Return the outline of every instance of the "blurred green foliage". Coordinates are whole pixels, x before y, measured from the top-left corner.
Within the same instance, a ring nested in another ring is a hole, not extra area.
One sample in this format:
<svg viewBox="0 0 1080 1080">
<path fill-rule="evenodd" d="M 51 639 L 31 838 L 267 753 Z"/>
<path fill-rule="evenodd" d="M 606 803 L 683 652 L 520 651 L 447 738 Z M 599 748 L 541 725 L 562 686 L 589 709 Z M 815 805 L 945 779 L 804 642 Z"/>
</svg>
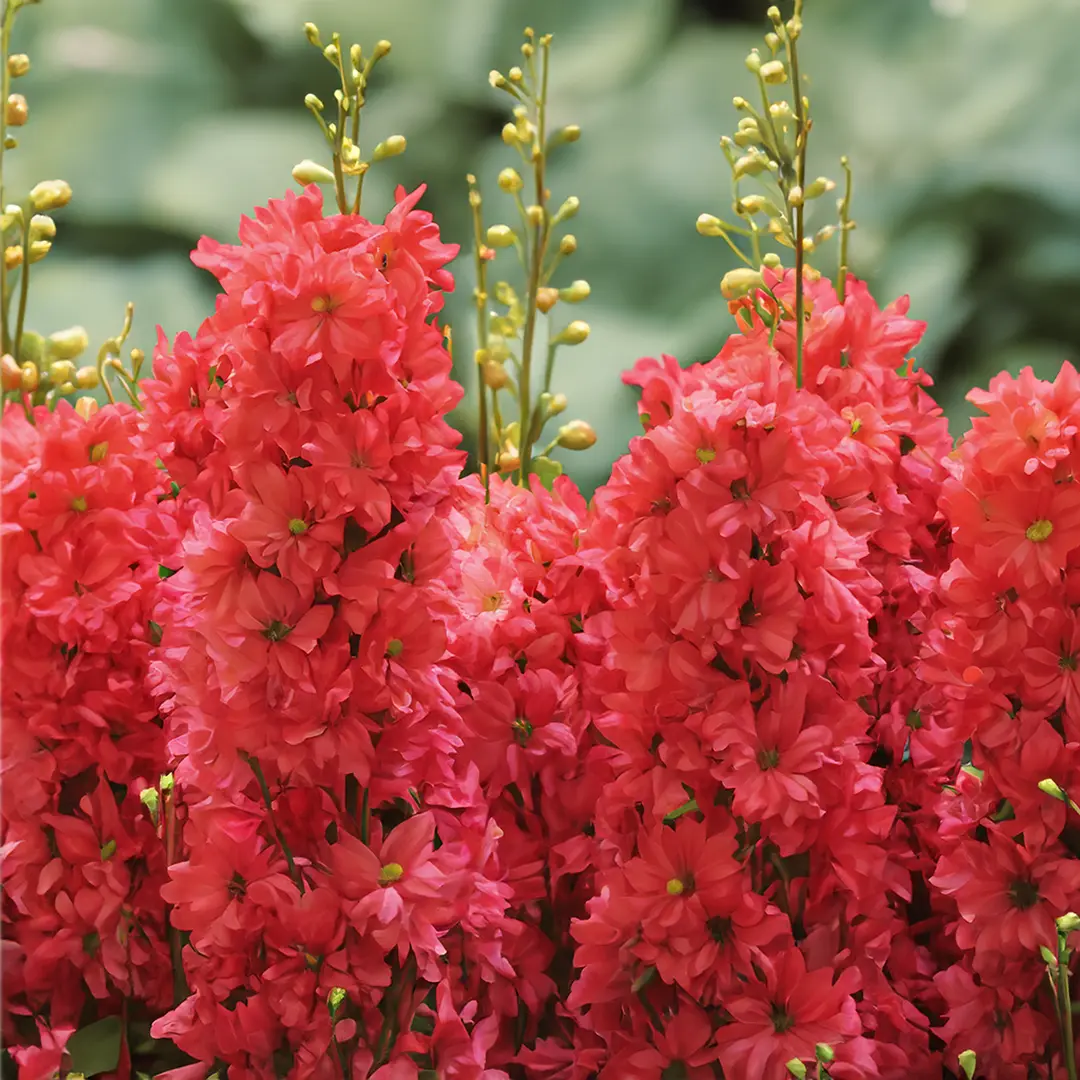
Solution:
<svg viewBox="0 0 1080 1080">
<path fill-rule="evenodd" d="M 593 325 L 589 341 L 564 355 L 555 388 L 569 394 L 571 415 L 590 419 L 600 436 L 598 447 L 567 462 L 572 475 L 591 489 L 638 429 L 632 399 L 618 375 L 642 355 L 672 352 L 685 362 L 712 356 L 732 328 L 717 285 L 734 261 L 722 243 L 695 234 L 699 212 L 726 213 L 730 186 L 718 139 L 736 126 L 730 98 L 751 88 L 742 58 L 765 30 L 764 0 L 682 3 L 672 0 L 46 0 L 21 16 L 13 47 L 30 53 L 34 69 L 17 87 L 29 97 L 31 117 L 8 167 L 12 193 L 46 177 L 70 180 L 76 200 L 59 214 L 56 250 L 34 273 L 30 325 L 43 333 L 81 321 L 96 342 L 118 331 L 127 299 L 138 304 L 132 344 L 151 350 L 156 322 L 170 334 L 193 329 L 213 307 L 213 283 L 186 261 L 200 233 L 230 239 L 241 214 L 290 188 L 292 164 L 327 150 L 301 100 L 309 90 L 330 100 L 331 70 L 303 38 L 305 19 L 366 45 L 389 37 L 394 53 L 378 70 L 364 118 L 367 145 L 397 131 L 408 136 L 407 155 L 375 168 L 365 187 L 365 210 L 373 217 L 388 208 L 394 182 L 429 184 L 425 202 L 452 241 L 469 243 L 465 173 L 475 171 L 488 193 L 513 154 L 498 138 L 508 100 L 487 85 L 488 69 L 515 64 L 523 26 L 554 33 L 552 121 L 582 124 L 582 142 L 559 152 L 549 175 L 554 200 L 579 195 L 578 250 L 565 274 L 590 280 L 593 297 L 578 313 Z M 1080 76 L 1073 52 L 1080 37 L 1080 6 L 1073 0 L 807 0 L 803 52 L 814 116 L 809 173 L 839 176 L 838 155 L 848 152 L 856 172 L 854 270 L 869 279 L 880 302 L 910 292 L 913 314 L 931 323 L 918 359 L 933 373 L 957 434 L 966 426 L 966 388 L 1029 362 L 1045 376 L 1080 353 Z M 459 365 L 471 379 L 471 262 L 465 250 L 447 317 L 455 325 Z M 833 272 L 834 246 L 814 257 L 821 270 Z M 472 445 L 473 411 L 465 406 L 458 417 Z"/>
</svg>

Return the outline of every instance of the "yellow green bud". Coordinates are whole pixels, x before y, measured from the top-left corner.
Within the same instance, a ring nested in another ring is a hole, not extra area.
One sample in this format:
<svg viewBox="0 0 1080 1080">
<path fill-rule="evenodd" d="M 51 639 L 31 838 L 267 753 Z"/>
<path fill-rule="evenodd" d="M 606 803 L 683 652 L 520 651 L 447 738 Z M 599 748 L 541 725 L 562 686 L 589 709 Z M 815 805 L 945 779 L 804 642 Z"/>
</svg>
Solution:
<svg viewBox="0 0 1080 1080">
<path fill-rule="evenodd" d="M 563 256 L 573 254 L 577 249 L 577 242 L 576 237 L 572 234 L 568 234 L 561 238 L 559 245 L 559 251 Z"/>
<path fill-rule="evenodd" d="M 813 239 L 815 245 L 819 245 L 828 241 L 834 236 L 837 230 L 837 226 L 833 224 L 824 226 L 816 232 Z"/>
<path fill-rule="evenodd" d="M 77 414 L 83 419 L 88 421 L 100 408 L 99 403 L 92 397 L 83 396 L 77 399 L 74 406 Z M 70 1078 L 73 1074 L 68 1074 Z"/>
<path fill-rule="evenodd" d="M 389 136 L 387 139 L 377 144 L 373 153 L 373 160 L 378 161 L 397 156 L 403 153 L 406 148 L 406 140 L 404 136 L 398 134 Z"/>
<path fill-rule="evenodd" d="M 578 345 L 588 338 L 590 331 L 589 324 L 582 320 L 575 320 L 570 323 L 552 339 L 552 344 Z"/>
<path fill-rule="evenodd" d="M 322 48 L 322 44 L 318 28 L 313 22 L 305 22 L 304 27 L 305 35 L 309 43 L 315 47 Z"/>
<path fill-rule="evenodd" d="M 726 234 L 721 220 L 713 215 L 704 213 L 696 219 L 696 230 L 700 235 L 708 237 L 720 237 Z"/>
<path fill-rule="evenodd" d="M 334 183 L 335 179 L 333 172 L 326 167 L 309 159 L 305 159 L 293 167 L 292 174 L 294 180 L 305 186 L 312 183 L 319 184 L 329 184 Z"/>
<path fill-rule="evenodd" d="M 46 348 L 50 357 L 59 360 L 73 360 L 89 347 L 89 338 L 86 330 L 81 326 L 74 326 L 63 330 L 57 331 L 50 335 L 46 343 Z"/>
<path fill-rule="evenodd" d="M 313 111 L 322 112 L 325 107 L 324 103 L 318 96 L 313 93 L 309 93 L 305 95 L 304 102 L 306 108 Z"/>
<path fill-rule="evenodd" d="M 591 448 L 597 441 L 596 431 L 584 420 L 574 420 L 559 428 L 558 432 L 557 445 L 565 449 L 576 451 L 581 451 Z"/>
<path fill-rule="evenodd" d="M 577 142 L 581 136 L 581 129 L 579 125 L 574 124 L 565 126 L 558 131 L 553 138 L 553 143 L 557 145 L 561 144 Z"/>
<path fill-rule="evenodd" d="M 38 183 L 30 192 L 30 201 L 34 210 L 38 212 L 48 212 L 66 206 L 72 198 L 72 190 L 69 184 L 63 180 L 50 180 Z"/>
<path fill-rule="evenodd" d="M 1059 801 L 1065 802 L 1066 797 L 1065 793 L 1061 788 L 1052 778 L 1047 778 L 1040 781 L 1037 785 L 1040 791 Z"/>
<path fill-rule="evenodd" d="M 734 168 L 734 179 L 739 179 L 745 176 L 756 176 L 768 169 L 768 159 L 759 152 L 751 152 L 739 158 L 736 162 Z"/>
<path fill-rule="evenodd" d="M 531 226 L 537 227 L 543 224 L 545 213 L 543 207 L 537 204 L 531 204 L 526 208 L 525 215 L 528 222 Z"/>
<path fill-rule="evenodd" d="M 91 364 L 78 369 L 76 372 L 75 383 L 79 389 L 94 389 L 99 383 L 99 374 L 97 368 Z"/>
<path fill-rule="evenodd" d="M 332 43 L 323 49 L 323 55 L 329 62 L 336 65 L 340 60 L 340 49 L 336 44 Z"/>
<path fill-rule="evenodd" d="M 40 367 L 44 364 L 46 353 L 44 337 L 33 331 L 25 331 L 22 337 L 17 358 L 20 363 L 29 361 Z"/>
<path fill-rule="evenodd" d="M 523 73 L 521 68 L 517 66 L 509 68 L 508 75 L 509 80 L 514 83 L 521 83 L 523 79 Z"/>
<path fill-rule="evenodd" d="M 835 181 L 825 177 L 819 177 L 807 185 L 805 195 L 807 200 L 817 198 L 826 193 L 833 191 L 836 187 Z"/>
<path fill-rule="evenodd" d="M 969 1049 L 958 1054 L 958 1063 L 966 1079 L 967 1080 L 973 1080 L 977 1066 L 977 1056 L 975 1051 Z"/>
<path fill-rule="evenodd" d="M 483 365 L 481 371 L 485 386 L 493 390 L 503 389 L 509 381 L 509 377 L 503 365 L 494 360 L 487 360 Z"/>
<path fill-rule="evenodd" d="M 565 394 L 561 393 L 557 393 L 553 395 L 550 395 L 551 399 L 548 408 L 548 413 L 549 417 L 553 417 L 564 412 L 568 405 L 568 400 Z"/>
<path fill-rule="evenodd" d="M 759 287 L 764 283 L 760 272 L 748 267 L 740 267 L 729 271 L 722 280 L 721 287 L 722 295 L 727 299 L 736 299 Z"/>
<path fill-rule="evenodd" d="M 1080 916 L 1073 912 L 1069 912 L 1064 915 L 1057 918 L 1056 923 L 1058 931 L 1064 934 L 1069 934 L 1074 932 L 1080 928 Z"/>
<path fill-rule="evenodd" d="M 762 261 L 763 266 L 770 269 L 779 269 L 782 265 L 782 261 L 779 255 L 774 252 L 769 252 L 764 255 Z"/>
<path fill-rule="evenodd" d="M 510 85 L 507 79 L 498 70 L 492 69 L 489 73 L 488 81 L 491 87 L 495 89 L 510 89 Z"/>
<path fill-rule="evenodd" d="M 745 59 L 745 66 L 750 72 L 755 74 L 760 70 L 762 63 L 760 55 L 757 49 L 753 49 Z"/>
<path fill-rule="evenodd" d="M 54 221 L 50 216 L 42 214 L 38 214 L 31 217 L 30 228 L 30 232 L 31 240 L 42 239 L 51 239 L 55 237 L 56 233 L 56 226 Z"/>
<path fill-rule="evenodd" d="M 559 290 L 559 295 L 562 300 L 569 303 L 578 303 L 583 301 L 588 298 L 591 292 L 591 287 L 587 281 L 581 279 L 573 281 L 571 285 Z"/>
<path fill-rule="evenodd" d="M 390 54 L 392 48 L 391 41 L 384 39 L 380 39 L 376 44 L 373 51 L 372 57 L 373 63 Z"/>
<path fill-rule="evenodd" d="M 554 307 L 559 298 L 559 294 L 558 290 L 552 287 L 542 287 L 537 290 L 537 309 L 542 313 L 546 314 Z"/>
<path fill-rule="evenodd" d="M 580 208 L 580 201 L 578 197 L 574 196 L 569 196 L 561 205 L 554 218 L 554 223 L 559 224 L 574 217 L 578 212 Z"/>
<path fill-rule="evenodd" d="M 38 262 L 46 256 L 51 249 L 52 245 L 51 241 L 45 240 L 39 240 L 37 241 L 32 241 L 29 246 L 29 260 L 31 264 Z"/>
<path fill-rule="evenodd" d="M 509 122 L 503 126 L 501 134 L 503 141 L 509 145 L 514 145 L 518 140 L 518 128 L 516 124 Z"/>
<path fill-rule="evenodd" d="M 18 390 L 21 386 L 22 374 L 18 364 L 10 354 L 4 354 L 0 359 L 0 384 L 4 391 Z"/>
<path fill-rule="evenodd" d="M 765 42 L 771 52 L 775 54 L 781 43 L 779 36 L 774 32 L 770 32 L 765 35 Z"/>
<path fill-rule="evenodd" d="M 142 790 L 139 795 L 140 802 L 149 810 L 151 817 L 156 826 L 158 819 L 160 802 L 160 798 L 157 790 L 151 786 Z"/>
<path fill-rule="evenodd" d="M 787 81 L 787 71 L 783 62 L 779 60 L 771 60 L 761 65 L 759 73 L 761 77 L 766 83 L 776 85 L 781 84 Z"/>
<path fill-rule="evenodd" d="M 794 1058 L 787 1062 L 785 1067 L 790 1075 L 795 1080 L 806 1080 L 807 1074 L 807 1068 L 799 1059 Z"/>
<path fill-rule="evenodd" d="M 40 380 L 39 368 L 33 362 L 27 361 L 20 365 L 21 379 L 21 389 L 28 392 L 32 392 L 38 388 Z"/>
<path fill-rule="evenodd" d="M 504 224 L 497 224 L 489 227 L 486 234 L 486 242 L 489 247 L 494 248 L 505 248 L 510 246 L 515 242 L 516 236 L 512 229 L 508 226 Z"/>
<path fill-rule="evenodd" d="M 785 121 L 792 118 L 793 114 L 790 103 L 786 101 L 775 102 L 769 105 L 769 116 L 776 120 Z"/>
<path fill-rule="evenodd" d="M 776 25 L 780 25 L 782 21 L 782 15 L 777 5 L 772 5 L 767 9 L 766 16 Z"/>
<path fill-rule="evenodd" d="M 76 370 L 74 365 L 71 361 L 65 360 L 59 360 L 50 364 L 48 369 L 50 382 L 55 386 L 60 386 L 65 383 L 73 381 L 75 377 Z"/>
<path fill-rule="evenodd" d="M 25 54 L 12 54 L 8 59 L 7 64 L 9 76 L 13 78 L 17 78 L 23 76 L 29 72 L 31 66 L 29 57 Z"/>
<path fill-rule="evenodd" d="M 519 192 L 523 186 L 523 181 L 519 173 L 513 167 L 506 167 L 499 173 L 498 180 L 499 187 L 504 191 L 511 193 Z"/>
<path fill-rule="evenodd" d="M 24 95 L 12 93 L 7 99 L 6 106 L 6 121 L 9 126 L 22 126 L 28 121 L 28 105 Z"/>
<path fill-rule="evenodd" d="M 787 200 L 788 204 L 793 207 L 799 207 L 803 205 L 804 201 L 803 187 L 796 185 L 789 190 Z"/>
</svg>

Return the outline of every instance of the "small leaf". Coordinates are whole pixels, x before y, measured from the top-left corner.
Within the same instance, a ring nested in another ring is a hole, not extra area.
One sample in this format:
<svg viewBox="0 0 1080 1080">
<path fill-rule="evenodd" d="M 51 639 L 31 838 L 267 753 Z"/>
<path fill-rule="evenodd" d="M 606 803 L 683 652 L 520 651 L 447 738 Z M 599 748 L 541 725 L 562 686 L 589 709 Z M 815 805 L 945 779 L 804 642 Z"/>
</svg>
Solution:
<svg viewBox="0 0 1080 1080">
<path fill-rule="evenodd" d="M 165 580 L 179 572 L 178 570 L 169 568 L 163 565 L 159 565 L 158 575 L 161 580 Z"/>
<path fill-rule="evenodd" d="M 119 1064 L 122 1035 L 121 1018 L 114 1016 L 105 1018 L 75 1032 L 67 1042 L 67 1051 L 71 1058 L 70 1072 L 91 1076 L 115 1070 Z"/>
</svg>

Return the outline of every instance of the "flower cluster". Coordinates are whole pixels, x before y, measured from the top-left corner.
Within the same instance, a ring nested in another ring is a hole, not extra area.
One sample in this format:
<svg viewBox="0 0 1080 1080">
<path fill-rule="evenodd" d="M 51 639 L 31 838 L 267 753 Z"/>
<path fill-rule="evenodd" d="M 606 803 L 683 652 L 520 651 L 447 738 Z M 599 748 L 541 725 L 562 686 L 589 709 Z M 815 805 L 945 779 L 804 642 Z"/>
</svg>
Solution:
<svg viewBox="0 0 1080 1080">
<path fill-rule="evenodd" d="M 4 943 L 3 1036 L 26 1075 L 48 1077 L 62 1067 L 66 1039 L 80 1023 L 121 1014 L 131 1023 L 158 1015 L 172 1000 L 172 984 L 164 905 L 160 893 L 166 869 L 165 810 L 157 785 L 166 760 L 162 725 L 147 685 L 148 662 L 158 634 L 159 566 L 176 545 L 176 528 L 165 482 L 142 435 L 138 414 L 127 406 L 108 407 L 86 415 L 61 402 L 55 409 L 8 407 L 1 430 L 3 527 L 2 858 Z"/>
<path fill-rule="evenodd" d="M 904 758 L 906 699 L 915 693 L 903 623 L 921 619 L 936 580 L 935 497 L 947 435 L 944 421 L 905 358 L 922 331 L 898 306 L 881 312 L 856 281 L 841 305 L 826 281 L 808 283 L 804 389 L 795 387 L 790 322 L 780 317 L 792 289 L 791 275 L 770 274 L 762 291 L 734 305 L 744 332 L 733 336 L 715 360 L 684 372 L 671 360 L 641 362 L 629 379 L 641 387 L 645 430 L 596 497 L 596 511 L 582 540 L 582 567 L 602 580 L 606 604 L 583 627 L 603 658 L 588 679 L 590 713 L 600 741 L 586 763 L 598 798 L 594 820 L 597 882 L 587 919 L 574 926 L 579 974 L 569 999 L 583 1029 L 600 1037 L 608 1056 L 602 1077 L 647 1076 L 671 1067 L 696 1076 L 717 1060 L 731 1080 L 778 1076 L 790 1060 L 814 1061 L 817 1044 L 828 1044 L 832 1076 L 911 1076 L 933 1067 L 927 1021 L 912 1004 L 927 969 L 908 917 L 920 866 L 917 841 L 890 789 L 906 782 L 885 767 Z"/>
<path fill-rule="evenodd" d="M 942 762 L 954 768 L 948 787 L 937 801 L 936 871 L 931 879 L 936 909 L 954 949 L 955 962 L 935 977 L 949 1046 L 970 1045 L 993 1075 L 1005 1078 L 1047 1074 L 1046 1048 L 1055 1027 L 1056 1001 L 1041 993 L 1049 962 L 1054 981 L 1060 951 L 1057 920 L 1076 907 L 1080 891 L 1080 817 L 1070 796 L 1080 781 L 1077 607 L 1080 603 L 1080 494 L 1075 478 L 1080 424 L 1080 375 L 1067 364 L 1053 383 L 1037 380 L 1029 368 L 1016 377 L 1000 374 L 986 391 L 973 391 L 968 399 L 983 412 L 952 457 L 940 504 L 952 530 L 952 561 L 940 579 L 940 608 L 926 637 L 920 664 L 927 715 Z M 954 773 L 966 743 L 968 764 Z M 1065 1020 L 1071 1041 L 1072 1016 Z"/>
</svg>

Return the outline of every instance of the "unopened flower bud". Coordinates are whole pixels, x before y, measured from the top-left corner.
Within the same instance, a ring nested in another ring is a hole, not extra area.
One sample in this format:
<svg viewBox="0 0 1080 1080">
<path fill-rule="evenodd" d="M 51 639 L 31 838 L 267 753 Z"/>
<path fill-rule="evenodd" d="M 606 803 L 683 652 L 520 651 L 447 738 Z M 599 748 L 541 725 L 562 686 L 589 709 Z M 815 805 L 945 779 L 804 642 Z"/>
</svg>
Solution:
<svg viewBox="0 0 1080 1080">
<path fill-rule="evenodd" d="M 793 207 L 799 207 L 803 205 L 804 201 L 804 196 L 802 186 L 795 185 L 789 191 L 787 199 L 788 204 Z"/>
<path fill-rule="evenodd" d="M 305 22 L 304 27 L 305 35 L 309 43 L 315 47 L 322 48 L 322 43 L 318 28 L 313 22 Z"/>
<path fill-rule="evenodd" d="M 51 249 L 52 245 L 51 241 L 45 240 L 32 241 L 29 246 L 29 260 L 31 264 L 38 262 L 46 256 Z"/>
<path fill-rule="evenodd" d="M 22 265 L 23 259 L 23 249 L 21 245 L 12 245 L 4 249 L 4 263 L 5 269 L 10 270 Z"/>
<path fill-rule="evenodd" d="M 775 120 L 784 121 L 791 119 L 793 115 L 791 105 L 786 101 L 775 102 L 769 105 L 769 116 Z"/>
<path fill-rule="evenodd" d="M 46 344 L 46 349 L 50 357 L 57 360 L 72 360 L 79 356 L 89 345 L 89 338 L 86 330 L 81 326 L 74 326 L 69 328 L 55 332 L 48 337 Z"/>
<path fill-rule="evenodd" d="M 750 72 L 755 74 L 761 69 L 762 63 L 760 55 L 757 49 L 753 49 L 745 59 L 745 66 Z"/>
<path fill-rule="evenodd" d="M 508 122 L 503 126 L 501 134 L 503 141 L 509 145 L 514 145 L 518 140 L 518 129 L 516 124 Z"/>
<path fill-rule="evenodd" d="M 734 108 L 740 111 L 748 109 L 750 106 L 748 101 L 741 96 L 737 96 L 733 97 L 732 102 Z"/>
<path fill-rule="evenodd" d="M 772 5 L 767 9 L 766 16 L 776 25 L 780 25 L 782 21 L 782 15 L 777 5 Z"/>
<path fill-rule="evenodd" d="M 81 418 L 87 421 L 99 411 L 100 405 L 93 397 L 83 396 L 76 400 L 75 405 L 75 411 Z"/>
<path fill-rule="evenodd" d="M 523 185 L 523 181 L 519 173 L 513 167 L 507 167 L 500 172 L 498 178 L 499 187 L 504 191 L 510 193 L 514 193 L 522 190 Z"/>
<path fill-rule="evenodd" d="M 498 70 L 492 69 L 489 73 L 488 81 L 491 87 L 495 89 L 510 89 L 510 85 L 505 77 Z"/>
<path fill-rule="evenodd" d="M 20 365 L 21 379 L 21 389 L 27 392 L 32 392 L 38 388 L 40 380 L 40 374 L 37 365 L 30 361 L 26 361 Z"/>
<path fill-rule="evenodd" d="M 304 185 L 313 184 L 329 184 L 334 183 L 335 179 L 333 172 L 324 166 L 309 159 L 305 159 L 293 167 L 292 174 L 293 178 L 300 184 Z"/>
<path fill-rule="evenodd" d="M 812 239 L 816 247 L 830 240 L 835 235 L 837 228 L 835 224 L 828 224 L 817 231 Z"/>
<path fill-rule="evenodd" d="M 157 824 L 158 820 L 160 804 L 160 797 L 156 788 L 150 787 L 142 789 L 139 794 L 140 801 L 148 810 L 155 825 Z"/>
<path fill-rule="evenodd" d="M 787 1062 L 785 1067 L 790 1075 L 795 1080 L 806 1080 L 807 1074 L 807 1069 L 804 1063 L 796 1058 L 794 1058 Z"/>
<path fill-rule="evenodd" d="M 501 473 L 506 473 L 511 472 L 519 468 L 521 464 L 520 455 L 516 449 L 507 449 L 502 451 L 497 455 L 496 462 L 496 468 Z"/>
<path fill-rule="evenodd" d="M 782 265 L 782 261 L 779 255 L 774 252 L 769 252 L 764 255 L 762 259 L 762 265 L 769 269 L 779 269 Z"/>
<path fill-rule="evenodd" d="M 974 1050 L 969 1049 L 962 1052 L 958 1055 L 958 1063 L 966 1079 L 967 1080 L 973 1080 L 977 1066 L 977 1056 Z"/>
<path fill-rule="evenodd" d="M 597 441 L 596 431 L 584 420 L 574 420 L 559 428 L 558 432 L 557 445 L 565 449 L 576 451 L 581 451 L 591 448 Z"/>
<path fill-rule="evenodd" d="M 336 65 L 340 60 L 340 49 L 336 44 L 332 43 L 323 48 L 323 55 L 329 62 Z"/>
<path fill-rule="evenodd" d="M 1074 932 L 1080 928 L 1080 916 L 1073 912 L 1069 912 L 1064 915 L 1057 918 L 1056 925 L 1059 932 L 1063 934 L 1069 934 Z"/>
<path fill-rule="evenodd" d="M 509 381 L 509 377 L 503 365 L 493 360 L 489 360 L 482 365 L 481 372 L 485 386 L 493 390 L 499 390 L 505 387 Z"/>
<path fill-rule="evenodd" d="M 738 203 L 738 208 L 741 213 L 749 215 L 755 214 L 763 211 L 768 200 L 762 194 L 753 194 L 741 198 Z"/>
<path fill-rule="evenodd" d="M 697 232 L 702 236 L 711 237 L 722 237 L 725 232 L 722 221 L 713 215 L 703 213 L 697 218 L 696 225 Z"/>
<path fill-rule="evenodd" d="M 75 385 L 80 389 L 94 389 L 99 383 L 99 374 L 96 367 L 92 365 L 88 365 L 77 369 L 75 377 Z"/>
<path fill-rule="evenodd" d="M 552 339 L 552 344 L 579 345 L 588 338 L 590 331 L 589 324 L 582 320 L 575 320 L 570 323 Z"/>
<path fill-rule="evenodd" d="M 6 107 L 6 121 L 9 126 L 24 126 L 28 119 L 28 106 L 26 98 L 22 95 L 13 93 L 7 98 Z"/>
<path fill-rule="evenodd" d="M 561 205 L 558 210 L 554 219 L 555 224 L 561 223 L 574 217 L 578 212 L 580 208 L 580 201 L 578 197 L 574 196 L 569 196 Z"/>
<path fill-rule="evenodd" d="M 579 125 L 573 124 L 561 128 L 552 139 L 555 145 L 577 142 L 581 136 L 581 129 Z"/>
<path fill-rule="evenodd" d="M 23 76 L 29 72 L 31 66 L 29 57 L 25 54 L 12 54 L 8 59 L 7 64 L 9 76 L 13 78 L 17 78 Z"/>
<path fill-rule="evenodd" d="M 496 248 L 505 248 L 510 246 L 515 242 L 516 236 L 512 229 L 508 226 L 504 224 L 497 224 L 489 227 L 486 234 L 486 242 L 489 247 Z"/>
<path fill-rule="evenodd" d="M 108 452 L 108 442 L 101 442 L 92 445 L 89 452 L 89 456 L 91 463 L 99 463 L 104 460 Z"/>
<path fill-rule="evenodd" d="M 363 66 L 363 58 L 362 49 L 359 44 L 352 44 L 349 51 L 350 61 L 353 70 L 352 74 L 354 83 L 362 76 L 360 70 Z"/>
<path fill-rule="evenodd" d="M 305 107 L 309 109 L 320 113 L 324 110 L 325 106 L 323 102 L 318 96 L 313 93 L 309 93 L 305 95 L 304 102 Z"/>
<path fill-rule="evenodd" d="M 75 377 L 76 370 L 74 365 L 71 361 L 65 360 L 59 360 L 50 364 L 48 370 L 50 382 L 55 386 L 60 386 L 65 383 L 73 381 Z"/>
<path fill-rule="evenodd" d="M 347 993 L 345 989 L 341 987 L 336 987 L 331 989 L 328 995 L 328 1006 L 331 1016 L 335 1016 L 347 998 Z"/>
<path fill-rule="evenodd" d="M 739 158 L 736 162 L 734 168 L 734 179 L 740 179 L 745 176 L 757 176 L 768 169 L 768 159 L 759 152 L 751 152 Z"/>
<path fill-rule="evenodd" d="M 530 226 L 537 227 L 543 225 L 545 214 L 544 208 L 540 205 L 536 204 L 531 204 L 526 209 L 525 216 Z"/>
<path fill-rule="evenodd" d="M 722 280 L 721 287 L 722 295 L 727 299 L 735 299 L 764 284 L 760 272 L 748 267 L 741 267 L 729 271 Z"/>
<path fill-rule="evenodd" d="M 44 365 L 46 357 L 45 339 L 39 334 L 33 331 L 25 331 L 20 342 L 18 354 L 16 358 L 20 363 L 28 361 L 34 364 L 40 368 Z"/>
<path fill-rule="evenodd" d="M 4 354 L 0 359 L 0 384 L 4 391 L 18 390 L 21 386 L 21 371 L 18 365 L 10 354 Z"/>
<path fill-rule="evenodd" d="M 549 417 L 553 417 L 564 412 L 568 405 L 568 400 L 566 395 L 562 393 L 557 393 L 552 395 L 548 408 L 548 413 Z"/>
<path fill-rule="evenodd" d="M 786 68 L 783 62 L 779 60 L 771 60 L 761 65 L 759 73 L 761 77 L 766 83 L 775 85 L 783 83 L 787 81 L 787 73 Z"/>
<path fill-rule="evenodd" d="M 540 312 L 546 314 L 554 307 L 559 298 L 559 291 L 552 287 L 543 287 L 537 290 L 537 307 Z"/>
<path fill-rule="evenodd" d="M 375 44 L 372 56 L 373 61 L 378 61 L 391 53 L 392 45 L 390 41 L 385 39 L 381 39 Z"/>
<path fill-rule="evenodd" d="M 591 292 L 591 288 L 589 284 L 586 280 L 580 279 L 575 281 L 569 286 L 558 291 L 559 295 L 562 300 L 569 303 L 578 303 L 587 299 Z"/>
<path fill-rule="evenodd" d="M 781 42 L 779 36 L 774 32 L 770 32 L 765 35 L 765 43 L 774 54 L 780 46 Z"/>
<path fill-rule="evenodd" d="M 34 210 L 38 212 L 48 212 L 66 206 L 72 199 L 72 188 L 65 180 L 50 180 L 38 183 L 30 192 L 30 201 Z"/>
<path fill-rule="evenodd" d="M 523 79 L 523 73 L 521 68 L 517 66 L 509 68 L 508 75 L 509 80 L 514 83 L 521 83 Z"/>
<path fill-rule="evenodd" d="M 15 203 L 6 205 L 0 217 L 0 230 L 6 230 L 15 224 L 21 224 L 24 218 L 22 207 Z"/>
<path fill-rule="evenodd" d="M 50 216 L 42 214 L 36 214 L 31 218 L 30 227 L 30 232 L 31 240 L 46 239 L 51 239 L 55 237 L 56 233 L 56 226 L 54 221 Z"/>
<path fill-rule="evenodd" d="M 818 1063 L 823 1064 L 830 1064 L 835 1058 L 835 1052 L 827 1043 L 818 1043 L 815 1047 L 815 1056 Z"/>
<path fill-rule="evenodd" d="M 807 185 L 805 192 L 805 198 L 809 200 L 816 198 L 835 189 L 836 185 L 835 181 L 825 177 L 819 177 Z"/>
<path fill-rule="evenodd" d="M 1059 801 L 1065 802 L 1066 797 L 1065 793 L 1061 788 L 1052 778 L 1047 778 L 1040 781 L 1037 785 L 1040 791 Z"/>
<path fill-rule="evenodd" d="M 576 237 L 572 234 L 568 234 L 561 238 L 559 245 L 559 251 L 563 256 L 573 254 L 577 249 L 577 242 Z"/>
<path fill-rule="evenodd" d="M 378 161 L 397 156 L 403 153 L 406 149 L 407 142 L 403 135 L 398 134 L 390 136 L 385 140 L 377 144 L 373 153 L 373 160 Z"/>
</svg>

